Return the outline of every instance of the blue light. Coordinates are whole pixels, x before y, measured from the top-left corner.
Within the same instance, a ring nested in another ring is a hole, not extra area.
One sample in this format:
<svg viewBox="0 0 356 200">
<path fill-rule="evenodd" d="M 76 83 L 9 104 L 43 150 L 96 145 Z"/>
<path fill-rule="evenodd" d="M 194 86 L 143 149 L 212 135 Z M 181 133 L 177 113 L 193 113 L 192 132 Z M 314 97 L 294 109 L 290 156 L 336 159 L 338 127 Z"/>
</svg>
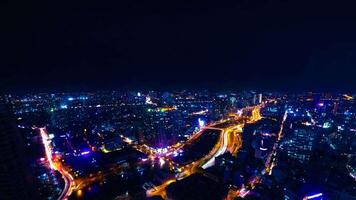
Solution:
<svg viewBox="0 0 356 200">
<path fill-rule="evenodd" d="M 75 99 L 72 97 L 68 97 L 68 99 L 67 97 L 68 101 L 73 101 Z"/>
<path fill-rule="evenodd" d="M 198 118 L 198 123 L 200 128 L 205 126 L 206 122 L 200 118 Z"/>
<path fill-rule="evenodd" d="M 265 151 L 269 149 L 266 148 L 260 147 L 260 150 Z"/>
<path fill-rule="evenodd" d="M 66 105 L 60 105 L 60 108 L 63 109 L 67 109 L 69 107 Z"/>
<path fill-rule="evenodd" d="M 306 199 L 314 199 L 320 197 L 322 197 L 324 195 L 322 193 L 318 193 L 313 195 L 307 196 L 306 195 Z M 321 199 L 322 198 L 320 198 L 320 199 Z"/>
</svg>

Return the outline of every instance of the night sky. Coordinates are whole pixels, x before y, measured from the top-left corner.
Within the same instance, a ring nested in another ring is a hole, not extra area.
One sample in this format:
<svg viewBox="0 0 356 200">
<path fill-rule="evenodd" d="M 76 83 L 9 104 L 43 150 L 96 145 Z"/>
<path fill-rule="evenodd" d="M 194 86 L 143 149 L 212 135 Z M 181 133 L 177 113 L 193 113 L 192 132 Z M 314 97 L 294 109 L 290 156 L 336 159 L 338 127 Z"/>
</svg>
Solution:
<svg viewBox="0 0 356 200">
<path fill-rule="evenodd" d="M 40 3 L 12 1 L 1 4 L 1 32 L 0 89 L 16 92 L 33 91 L 77 91 L 103 89 L 168 89 L 183 88 L 223 90 L 233 89 L 282 90 L 337 90 L 356 91 L 356 3 L 341 1 L 261 1 L 245 0 L 223 1 L 204 1 L 193 3 L 189 1 L 148 1 L 142 2 L 130 0 L 125 3 L 107 4 L 102 1 L 95 3 L 88 1 L 77 2 L 49 1 Z"/>
</svg>

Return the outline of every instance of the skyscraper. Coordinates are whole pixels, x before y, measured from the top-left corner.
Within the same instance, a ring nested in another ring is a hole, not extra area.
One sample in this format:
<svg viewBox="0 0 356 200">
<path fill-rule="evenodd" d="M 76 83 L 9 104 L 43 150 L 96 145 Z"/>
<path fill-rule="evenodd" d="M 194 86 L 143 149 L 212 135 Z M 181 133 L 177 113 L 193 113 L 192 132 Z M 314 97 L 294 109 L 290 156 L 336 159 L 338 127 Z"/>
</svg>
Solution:
<svg viewBox="0 0 356 200">
<path fill-rule="evenodd" d="M 259 94 L 254 93 L 253 96 L 252 104 L 254 105 L 259 104 L 263 103 L 262 102 L 262 93 L 257 93 Z"/>
<path fill-rule="evenodd" d="M 283 149 L 284 148 L 290 158 L 293 158 L 297 160 L 302 163 L 309 161 L 312 152 L 315 146 L 316 135 L 314 131 L 313 130 L 305 129 L 296 129 L 289 138 L 286 138 L 286 143 L 285 141 Z"/>
<path fill-rule="evenodd" d="M 10 112 L 9 106 L 4 103 L 5 102 L 0 102 L 0 199 L 4 199 L 21 200 L 31 199 L 28 191 L 30 187 L 28 187 L 24 156 L 24 146 L 20 134 L 16 129 L 16 127 L 12 119 Z"/>
<path fill-rule="evenodd" d="M 262 102 L 262 93 L 259 93 L 258 98 L 258 103 L 261 104 Z"/>
</svg>

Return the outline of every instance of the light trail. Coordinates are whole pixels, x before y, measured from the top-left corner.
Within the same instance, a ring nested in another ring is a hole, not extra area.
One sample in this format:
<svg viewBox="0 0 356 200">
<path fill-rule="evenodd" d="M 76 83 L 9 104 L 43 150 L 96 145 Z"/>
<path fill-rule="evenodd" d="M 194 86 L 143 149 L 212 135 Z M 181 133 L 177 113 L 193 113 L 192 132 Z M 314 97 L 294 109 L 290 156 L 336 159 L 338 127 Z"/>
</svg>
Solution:
<svg viewBox="0 0 356 200">
<path fill-rule="evenodd" d="M 225 130 L 220 134 L 222 134 L 222 138 L 221 136 L 222 141 L 222 145 L 220 145 L 218 149 L 214 155 L 201 167 L 204 169 L 208 168 L 214 165 L 215 163 L 215 159 L 216 157 L 221 155 L 226 152 L 228 141 L 228 135 L 229 131 L 225 131 Z"/>
<path fill-rule="evenodd" d="M 64 169 L 60 162 L 58 162 L 53 158 L 52 154 L 53 154 L 51 145 L 51 140 L 49 139 L 48 134 L 46 128 L 42 127 L 43 128 L 38 128 L 39 131 L 41 136 L 43 145 L 44 145 L 46 157 L 49 164 L 50 169 L 55 170 L 57 170 L 62 176 L 65 184 L 63 189 L 61 193 L 58 198 L 58 200 L 66 200 L 71 194 L 73 190 L 74 184 L 74 179 L 72 175 Z"/>
<path fill-rule="evenodd" d="M 238 129 L 233 131 L 230 135 L 230 139 L 229 141 L 231 145 L 230 146 L 229 151 L 233 156 L 237 156 L 238 151 L 240 148 L 242 144 L 242 138 L 241 138 L 242 128 L 240 127 L 238 128 L 241 128 L 241 130 Z"/>
<path fill-rule="evenodd" d="M 304 197 L 303 200 L 315 199 L 316 198 L 324 196 L 323 195 L 323 193 L 318 193 L 316 194 Z"/>
<path fill-rule="evenodd" d="M 176 148 L 172 148 L 172 152 L 183 148 L 186 144 L 190 144 L 202 134 L 203 130 L 209 129 L 216 130 L 220 130 L 220 139 L 210 152 L 202 158 L 197 161 L 195 161 L 180 168 L 182 172 L 176 175 L 176 178 L 169 179 L 165 181 L 160 185 L 146 191 L 146 197 L 160 196 L 164 199 L 167 199 L 165 188 L 172 183 L 196 173 L 201 166 L 204 170 L 205 169 L 213 165 L 215 161 L 215 157 L 219 156 L 228 151 L 236 154 L 238 150 L 241 145 L 241 135 L 236 135 L 242 132 L 243 126 L 247 123 L 253 123 L 261 119 L 260 110 L 265 104 L 255 106 L 243 108 L 242 112 L 246 111 L 251 114 L 247 118 L 243 116 L 238 116 L 238 118 L 234 120 L 221 120 L 217 122 L 205 127 L 200 131 L 196 134 L 191 137 L 188 141 Z M 235 123 L 235 124 L 226 128 L 221 128 L 213 127 L 230 121 Z M 231 197 L 236 197 L 240 194 L 240 190 L 230 190 L 229 193 Z M 246 196 L 250 191 L 241 190 L 241 196 Z M 260 181 L 257 179 L 251 182 L 254 183 Z M 230 135 L 233 139 L 229 138 Z"/>
<path fill-rule="evenodd" d="M 165 188 L 172 183 L 176 182 L 176 179 L 172 178 L 167 180 L 162 184 L 151 189 L 146 191 L 146 195 L 147 197 L 160 196 L 165 199 L 166 199 L 166 193 Z"/>
<path fill-rule="evenodd" d="M 52 148 L 50 146 L 51 141 L 50 140 L 46 131 L 45 132 L 45 128 L 39 128 L 40 133 L 44 147 L 47 161 L 48 161 L 50 169 L 54 170 L 58 170 L 57 169 L 53 162 L 52 153 Z"/>
<path fill-rule="evenodd" d="M 68 198 L 71 194 L 73 190 L 74 180 L 74 179 L 71 174 L 70 174 L 61 167 L 59 167 L 58 171 L 61 173 L 63 178 L 65 182 L 65 186 L 60 195 L 58 198 L 58 200 L 64 200 L 68 199 Z"/>
<path fill-rule="evenodd" d="M 256 185 L 261 182 L 263 174 L 268 173 L 271 175 L 271 171 L 276 164 L 276 157 L 279 143 L 283 137 L 283 130 L 285 122 L 288 116 L 288 110 L 286 110 L 283 116 L 278 134 L 277 135 L 277 140 L 274 145 L 273 148 L 272 152 L 270 153 L 268 158 L 265 164 L 265 172 L 262 172 L 261 175 L 258 175 L 252 178 L 248 185 L 251 189 L 255 188 Z M 249 194 L 250 190 L 247 190 L 246 187 L 242 187 L 240 190 L 233 188 L 230 189 L 226 198 L 224 199 L 229 200 L 235 199 L 237 197 L 245 198 L 244 197 Z M 262 118 L 260 115 L 260 110 L 255 110 L 257 111 L 252 112 L 252 120 L 248 122 L 251 123 L 251 121 L 255 122 Z M 260 106 L 257 106 L 260 108 L 264 105 Z"/>
</svg>

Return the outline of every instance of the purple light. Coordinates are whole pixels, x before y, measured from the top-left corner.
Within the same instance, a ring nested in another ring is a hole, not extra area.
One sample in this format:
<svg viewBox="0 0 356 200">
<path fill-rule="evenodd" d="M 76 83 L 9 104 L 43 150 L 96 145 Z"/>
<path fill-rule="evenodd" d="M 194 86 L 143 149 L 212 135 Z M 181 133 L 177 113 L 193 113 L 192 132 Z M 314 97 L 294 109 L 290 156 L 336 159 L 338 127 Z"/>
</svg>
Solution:
<svg viewBox="0 0 356 200">
<path fill-rule="evenodd" d="M 173 156 L 173 157 L 177 157 L 179 155 L 177 151 L 174 151 Z"/>
<path fill-rule="evenodd" d="M 325 103 L 322 102 L 318 103 L 318 105 L 319 107 L 323 107 L 325 105 L 323 104 Z"/>
<path fill-rule="evenodd" d="M 268 133 L 262 133 L 262 136 L 268 136 L 269 137 L 273 135 L 269 133 Z"/>
</svg>

